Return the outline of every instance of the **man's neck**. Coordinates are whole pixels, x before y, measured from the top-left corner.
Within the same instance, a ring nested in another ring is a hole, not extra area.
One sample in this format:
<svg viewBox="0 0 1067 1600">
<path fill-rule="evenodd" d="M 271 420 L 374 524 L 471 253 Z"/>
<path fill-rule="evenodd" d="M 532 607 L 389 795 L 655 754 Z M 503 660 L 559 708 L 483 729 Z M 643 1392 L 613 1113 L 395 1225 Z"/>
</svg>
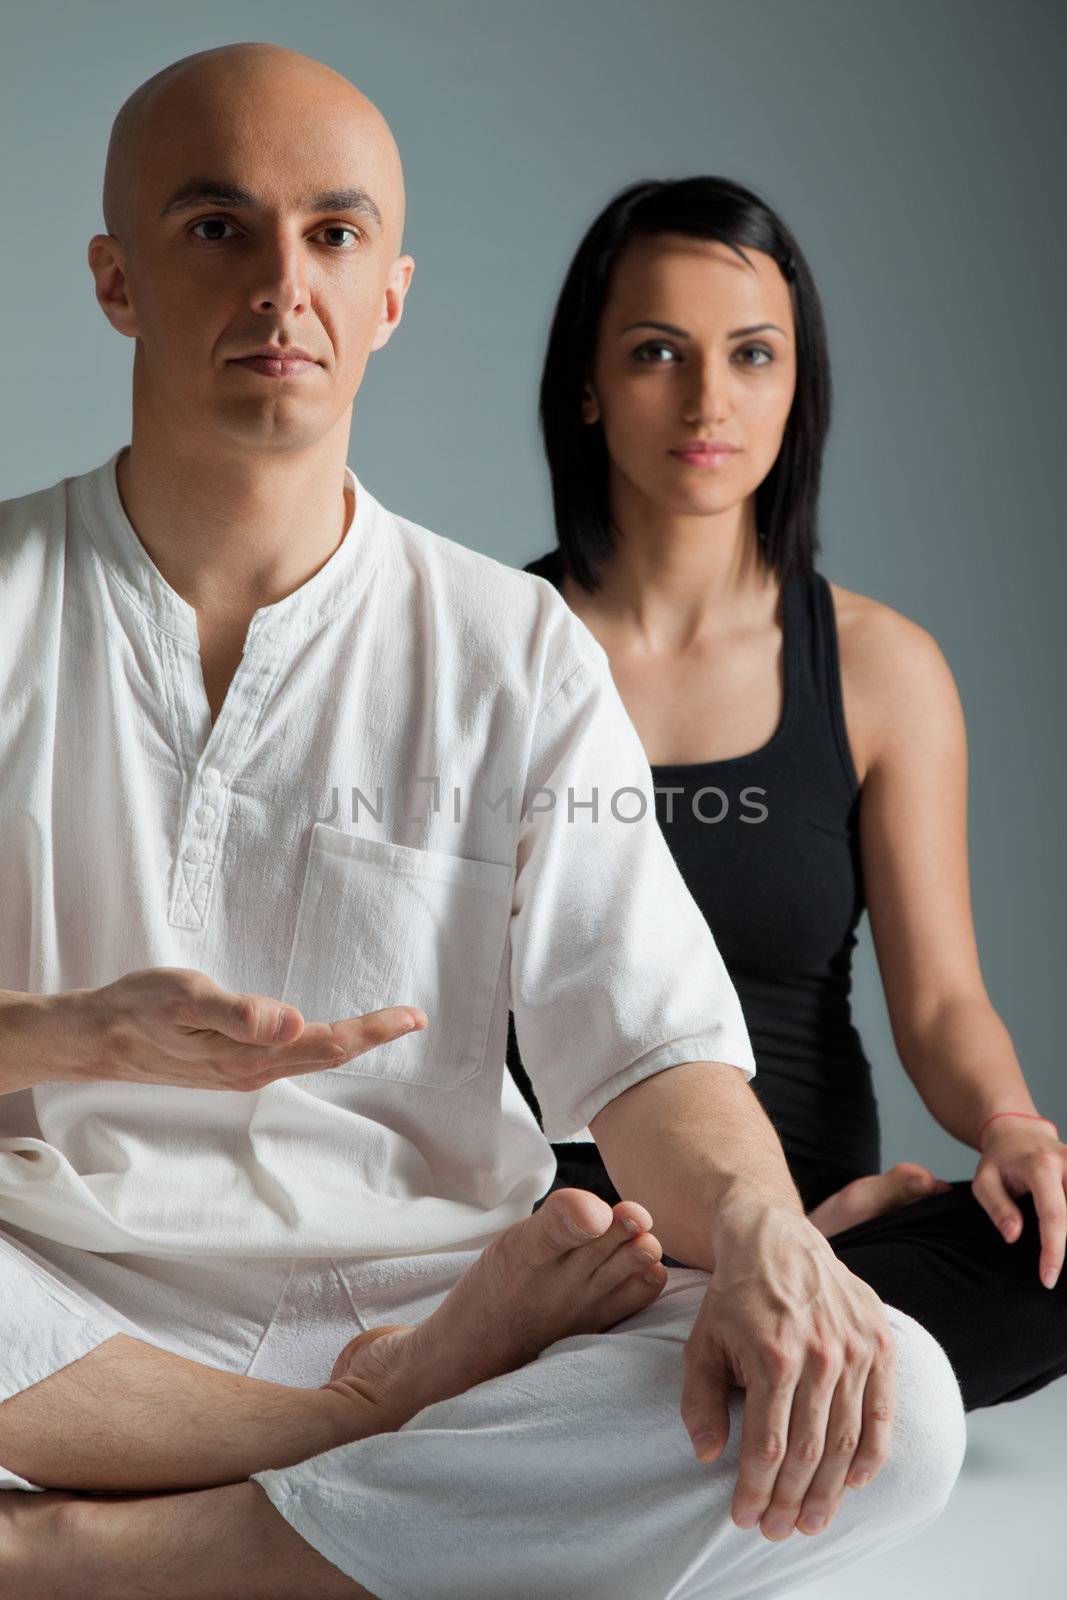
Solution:
<svg viewBox="0 0 1067 1600">
<path fill-rule="evenodd" d="M 354 518 L 354 498 L 345 492 L 345 439 L 328 439 L 300 454 L 264 453 L 261 458 L 184 457 L 148 445 L 135 434 L 133 442 L 121 455 L 116 467 L 119 493 L 127 515 L 144 548 L 169 585 L 201 615 L 250 618 L 255 609 L 277 602 L 309 580 L 338 549 Z"/>
</svg>

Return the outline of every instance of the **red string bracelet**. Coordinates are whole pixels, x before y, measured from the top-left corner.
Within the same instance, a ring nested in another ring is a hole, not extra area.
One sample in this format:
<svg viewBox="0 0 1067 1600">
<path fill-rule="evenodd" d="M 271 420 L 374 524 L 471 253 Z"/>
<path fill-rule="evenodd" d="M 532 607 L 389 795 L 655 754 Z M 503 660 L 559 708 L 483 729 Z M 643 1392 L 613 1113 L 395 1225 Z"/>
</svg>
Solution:
<svg viewBox="0 0 1067 1600">
<path fill-rule="evenodd" d="M 1010 1112 L 997 1113 L 986 1119 L 979 1131 L 978 1138 L 978 1146 L 980 1153 L 982 1148 L 981 1143 L 983 1133 L 990 1122 L 1004 1116 L 1017 1116 L 1049 1123 L 1058 1139 L 1058 1129 L 1051 1119 L 1045 1118 L 1036 1114 Z"/>
</svg>

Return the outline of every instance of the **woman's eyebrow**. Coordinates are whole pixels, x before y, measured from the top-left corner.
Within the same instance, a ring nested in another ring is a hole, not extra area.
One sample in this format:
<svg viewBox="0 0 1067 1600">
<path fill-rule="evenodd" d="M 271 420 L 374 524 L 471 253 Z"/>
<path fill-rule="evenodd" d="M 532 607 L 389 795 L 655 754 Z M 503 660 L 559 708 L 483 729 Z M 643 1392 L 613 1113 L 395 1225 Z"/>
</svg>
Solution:
<svg viewBox="0 0 1067 1600">
<path fill-rule="evenodd" d="M 625 333 L 640 328 L 652 328 L 685 339 L 692 337 L 687 331 L 674 325 L 655 321 L 642 321 L 629 325 L 621 331 Z M 732 330 L 727 336 L 731 339 L 749 335 L 768 329 L 775 330 L 784 335 L 784 330 L 777 325 L 769 322 Z"/>
<path fill-rule="evenodd" d="M 214 203 L 237 209 L 259 209 L 264 203 L 240 185 L 206 178 L 198 178 L 184 184 L 172 194 L 160 212 L 161 218 L 194 208 L 204 203 Z M 362 188 L 350 187 L 326 191 L 310 198 L 304 209 L 309 212 L 356 211 L 368 216 L 380 229 L 382 225 L 381 213 L 373 200 Z"/>
</svg>

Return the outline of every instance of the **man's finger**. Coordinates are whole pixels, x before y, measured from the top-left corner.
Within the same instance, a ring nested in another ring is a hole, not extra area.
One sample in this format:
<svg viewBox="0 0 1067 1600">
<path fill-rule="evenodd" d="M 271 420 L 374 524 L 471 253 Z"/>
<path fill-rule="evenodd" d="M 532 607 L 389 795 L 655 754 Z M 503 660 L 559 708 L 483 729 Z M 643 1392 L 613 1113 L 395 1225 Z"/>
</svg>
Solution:
<svg viewBox="0 0 1067 1600">
<path fill-rule="evenodd" d="M 716 1460 L 728 1442 L 730 1427 L 728 1403 L 729 1377 L 721 1368 L 688 1360 L 684 1366 L 681 1402 L 681 1415 L 692 1442 L 696 1459 L 706 1463 Z"/>
<path fill-rule="evenodd" d="M 846 1481 L 847 1487 L 860 1488 L 879 1472 L 889 1456 L 895 1407 L 895 1345 L 891 1354 L 877 1356 L 868 1374 L 863 1397 L 863 1423 L 861 1437 Z"/>
<path fill-rule="evenodd" d="M 852 1465 L 861 1435 L 863 1396 L 869 1369 L 853 1365 L 844 1368 L 838 1382 L 828 1416 L 824 1455 L 808 1487 L 797 1523 L 798 1532 L 809 1535 L 818 1534 L 828 1525 L 837 1511 L 844 1494 L 846 1476 Z"/>
<path fill-rule="evenodd" d="M 831 1406 L 836 1388 L 836 1377 L 825 1371 L 814 1370 L 810 1362 L 794 1394 L 786 1453 L 774 1484 L 770 1502 L 762 1520 L 764 1534 L 771 1539 L 783 1539 L 789 1536 L 796 1523 L 803 1503 L 827 1448 L 827 1430 Z M 860 1410 L 857 1405 L 854 1428 L 857 1436 Z"/>
<path fill-rule="evenodd" d="M 304 1019 L 296 1008 L 272 998 L 258 995 L 229 993 L 220 989 L 217 994 L 199 995 L 189 1008 L 195 1026 L 216 1032 L 239 1043 L 265 1045 L 286 1044 L 298 1038 L 303 1029 Z"/>
<path fill-rule="evenodd" d="M 799 1376 L 799 1369 L 787 1373 L 783 1371 L 772 1377 L 761 1377 L 747 1388 L 743 1421 L 740 1470 L 732 1504 L 732 1517 L 741 1528 L 754 1528 L 770 1502 L 776 1480 L 786 1451 L 793 1400 Z"/>
<path fill-rule="evenodd" d="M 283 1048 L 236 1042 L 216 1047 L 212 1057 L 222 1065 L 238 1069 L 243 1076 L 266 1072 L 274 1079 L 335 1068 L 376 1045 L 381 1045 L 425 1025 L 426 1014 L 415 1007 L 388 1007 L 379 1011 L 333 1023 L 301 1023 L 300 1034 Z"/>
<path fill-rule="evenodd" d="M 426 1013 L 420 1008 L 412 1006 L 390 1006 L 360 1016 L 341 1020 L 329 1025 L 333 1038 L 345 1051 L 344 1060 L 350 1059 L 407 1033 L 425 1028 L 428 1021 Z"/>
</svg>

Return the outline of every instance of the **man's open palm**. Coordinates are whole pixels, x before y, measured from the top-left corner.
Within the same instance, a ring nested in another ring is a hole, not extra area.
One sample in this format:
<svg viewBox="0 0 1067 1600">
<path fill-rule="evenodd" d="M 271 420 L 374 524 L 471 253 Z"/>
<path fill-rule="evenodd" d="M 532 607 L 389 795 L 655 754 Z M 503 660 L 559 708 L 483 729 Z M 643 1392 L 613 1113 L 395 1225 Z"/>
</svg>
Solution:
<svg viewBox="0 0 1067 1600">
<path fill-rule="evenodd" d="M 278 1078 L 329 1069 L 427 1024 L 420 1008 L 397 1005 L 337 1021 L 307 1023 L 297 1009 L 269 997 L 229 992 L 201 971 L 179 968 L 150 968 L 131 972 L 99 989 L 82 991 L 76 1021 L 89 1048 L 82 1051 L 75 1076 L 195 1088 L 247 1091 L 260 1089 Z"/>
</svg>

